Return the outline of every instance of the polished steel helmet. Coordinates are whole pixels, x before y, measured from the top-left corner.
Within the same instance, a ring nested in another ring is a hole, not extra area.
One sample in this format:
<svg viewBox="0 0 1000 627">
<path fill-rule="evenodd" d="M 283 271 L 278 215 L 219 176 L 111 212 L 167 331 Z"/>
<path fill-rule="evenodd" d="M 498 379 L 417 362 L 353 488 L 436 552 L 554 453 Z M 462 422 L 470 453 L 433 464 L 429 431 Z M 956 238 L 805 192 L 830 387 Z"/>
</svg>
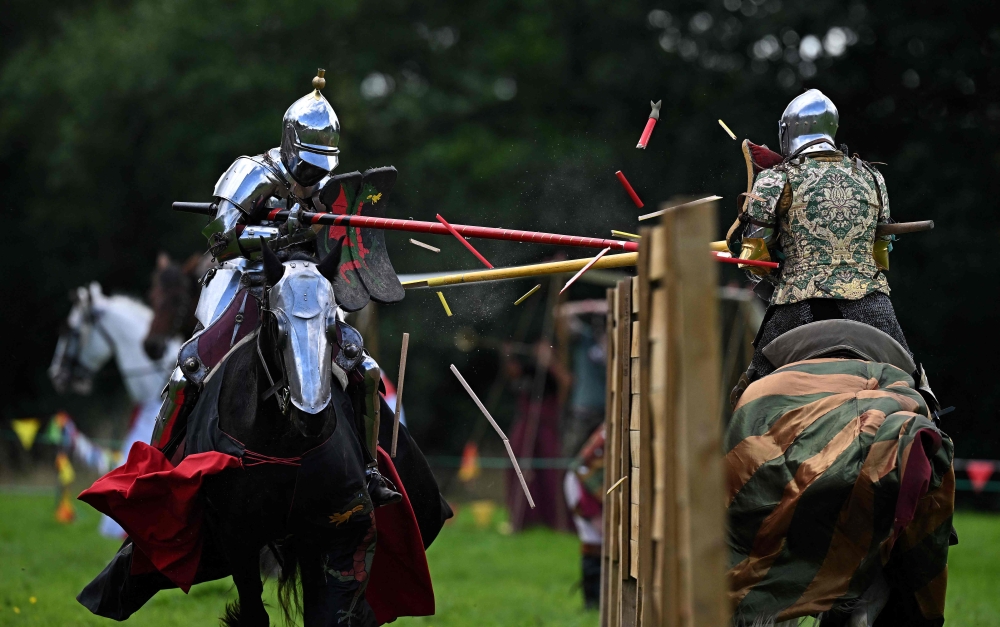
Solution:
<svg viewBox="0 0 1000 627">
<path fill-rule="evenodd" d="M 325 85 L 325 70 L 321 69 L 313 80 L 314 90 L 291 105 L 284 115 L 280 154 L 282 162 L 297 182 L 304 186 L 313 185 L 336 168 L 339 162 L 339 150 L 340 124 L 335 111 L 320 91 Z"/>
<path fill-rule="evenodd" d="M 839 113 L 833 102 L 817 89 L 810 89 L 792 100 L 786 108 L 779 121 L 779 143 L 783 155 L 787 157 L 809 142 L 825 138 L 829 143 L 821 142 L 804 150 L 803 153 L 835 149 L 834 139 L 839 125 Z"/>
</svg>

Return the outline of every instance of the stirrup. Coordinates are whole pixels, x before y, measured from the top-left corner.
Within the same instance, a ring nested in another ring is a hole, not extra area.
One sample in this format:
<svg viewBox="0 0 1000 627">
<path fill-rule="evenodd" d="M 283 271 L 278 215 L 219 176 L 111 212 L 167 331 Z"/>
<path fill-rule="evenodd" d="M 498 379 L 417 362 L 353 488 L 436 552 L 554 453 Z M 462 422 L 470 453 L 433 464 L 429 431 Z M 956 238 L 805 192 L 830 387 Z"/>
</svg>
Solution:
<svg viewBox="0 0 1000 627">
<path fill-rule="evenodd" d="M 375 507 L 379 507 L 400 502 L 402 499 L 402 494 L 394 489 L 396 488 L 389 480 L 382 476 L 376 467 L 370 466 L 366 470 L 367 489 Z"/>
</svg>

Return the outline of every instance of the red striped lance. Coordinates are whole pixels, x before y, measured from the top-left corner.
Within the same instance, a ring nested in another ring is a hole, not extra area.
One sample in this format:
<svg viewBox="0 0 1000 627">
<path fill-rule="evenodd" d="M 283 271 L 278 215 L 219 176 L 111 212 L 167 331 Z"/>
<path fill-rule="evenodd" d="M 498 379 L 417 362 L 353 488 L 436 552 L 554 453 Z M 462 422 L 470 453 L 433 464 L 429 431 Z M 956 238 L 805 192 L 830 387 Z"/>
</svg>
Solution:
<svg viewBox="0 0 1000 627">
<path fill-rule="evenodd" d="M 638 242 L 499 228 L 450 224 L 460 236 L 519 242 L 603 249 L 608 247 L 613 251 L 638 252 Z M 451 231 L 443 224 L 434 222 L 315 212 L 302 212 L 299 217 L 304 223 L 361 228 L 370 228 L 442 235 L 450 235 Z M 729 257 L 713 252 L 713 256 L 718 262 L 776 269 L 779 263 Z M 181 207 L 182 203 L 174 203 L 176 210 L 208 213 L 209 203 L 183 203 L 183 205 L 199 205 L 192 208 Z M 286 221 L 289 213 L 287 209 L 274 209 L 266 216 L 269 221 Z"/>
<path fill-rule="evenodd" d="M 454 224 L 450 224 L 461 236 L 466 237 L 555 245 L 584 247 L 601 249 L 609 247 L 613 250 L 628 252 L 638 252 L 637 242 L 508 229 Z M 300 219 L 305 223 L 362 228 L 371 228 L 443 235 L 449 235 L 450 231 L 442 223 L 411 220 L 312 212 L 303 212 Z M 273 210 L 266 218 L 271 221 L 282 221 L 287 219 L 289 210 Z"/>
</svg>

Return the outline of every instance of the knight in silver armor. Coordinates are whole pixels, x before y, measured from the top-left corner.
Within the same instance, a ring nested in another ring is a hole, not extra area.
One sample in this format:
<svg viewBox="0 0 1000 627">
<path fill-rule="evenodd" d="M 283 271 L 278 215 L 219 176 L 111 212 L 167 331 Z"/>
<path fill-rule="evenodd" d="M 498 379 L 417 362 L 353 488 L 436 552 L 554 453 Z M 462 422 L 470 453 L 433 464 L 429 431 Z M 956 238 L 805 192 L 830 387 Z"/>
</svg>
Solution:
<svg viewBox="0 0 1000 627">
<path fill-rule="evenodd" d="M 257 156 L 240 156 L 219 179 L 213 192 L 217 213 L 203 231 L 215 260 L 222 262 L 202 279 L 202 289 L 196 312 L 198 323 L 195 334 L 182 348 L 174 371 L 166 388 L 152 443 L 162 446 L 163 432 L 193 407 L 208 370 L 191 350 L 200 333 L 218 319 L 244 288 L 263 290 L 263 245 L 288 251 L 297 250 L 314 256 L 315 250 L 311 243 L 321 227 L 301 224 L 295 217 L 301 211 L 326 211 L 319 200 L 319 194 L 339 163 L 340 122 L 333 108 L 321 92 L 326 83 L 322 68 L 313 80 L 313 90 L 292 104 L 283 115 L 281 145 Z M 388 488 L 378 472 L 375 456 L 377 436 L 369 427 L 366 432 L 362 446 L 368 453 L 369 490 L 376 506 L 398 501 L 402 495 Z M 372 371 L 378 379 L 378 365 L 359 348 L 356 367 L 360 367 L 368 389 Z M 271 224 L 267 218 L 272 210 L 290 209 L 291 215 L 284 225 Z M 344 388 L 348 378 L 341 367 L 331 361 L 334 378 Z M 289 389 L 289 400 L 314 405 L 323 399 L 297 399 L 300 395 Z M 378 406 L 377 401 L 367 403 L 366 420 L 370 421 Z M 343 312 L 337 308 L 339 323 L 343 322 Z"/>
</svg>

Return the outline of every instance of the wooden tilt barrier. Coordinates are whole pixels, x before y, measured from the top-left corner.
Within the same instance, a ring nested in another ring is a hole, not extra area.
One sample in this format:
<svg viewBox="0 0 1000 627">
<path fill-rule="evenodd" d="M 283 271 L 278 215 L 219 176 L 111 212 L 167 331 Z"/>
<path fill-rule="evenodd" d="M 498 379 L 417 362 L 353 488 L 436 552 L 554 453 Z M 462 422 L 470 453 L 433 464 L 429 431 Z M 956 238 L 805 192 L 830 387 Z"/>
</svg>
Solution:
<svg viewBox="0 0 1000 627">
<path fill-rule="evenodd" d="M 667 210 L 658 226 L 642 228 L 637 277 L 623 279 L 615 289 L 608 289 L 608 343 L 609 349 L 606 415 L 605 491 L 625 479 L 604 497 L 604 540 L 602 558 L 601 627 L 726 627 L 730 616 L 726 591 L 725 504 L 721 441 L 720 354 L 717 265 L 704 251 L 704 243 L 716 236 L 715 202 Z"/>
</svg>

